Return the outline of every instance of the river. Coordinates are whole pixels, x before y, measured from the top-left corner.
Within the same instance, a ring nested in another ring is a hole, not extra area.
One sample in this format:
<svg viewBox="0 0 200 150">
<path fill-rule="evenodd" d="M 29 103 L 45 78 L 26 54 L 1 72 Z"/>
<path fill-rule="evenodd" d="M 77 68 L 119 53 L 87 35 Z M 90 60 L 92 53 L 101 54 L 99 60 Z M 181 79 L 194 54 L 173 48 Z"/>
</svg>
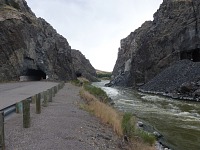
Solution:
<svg viewBox="0 0 200 150">
<path fill-rule="evenodd" d="M 104 81 L 100 82 L 96 82 L 92 85 L 102 88 L 115 103 L 114 107 L 121 111 L 132 112 L 139 120 L 143 122 L 147 125 L 154 130 L 158 131 L 164 137 L 160 140 L 172 149 L 175 150 L 200 150 L 200 102 L 193 102 L 189 101 L 177 100 L 160 96 L 141 93 L 128 88 L 107 87 L 103 86 L 110 81 Z"/>
</svg>

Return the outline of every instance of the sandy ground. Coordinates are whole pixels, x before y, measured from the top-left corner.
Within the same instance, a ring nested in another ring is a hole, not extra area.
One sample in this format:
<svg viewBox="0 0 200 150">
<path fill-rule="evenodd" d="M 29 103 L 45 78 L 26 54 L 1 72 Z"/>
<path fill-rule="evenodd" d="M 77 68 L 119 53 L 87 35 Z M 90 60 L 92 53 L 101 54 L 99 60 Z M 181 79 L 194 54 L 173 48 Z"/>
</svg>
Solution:
<svg viewBox="0 0 200 150">
<path fill-rule="evenodd" d="M 5 138 L 6 150 L 108 150 L 117 150 L 122 148 L 118 148 L 120 141 L 116 134 L 109 128 L 101 123 L 98 119 L 87 112 L 80 109 L 79 104 L 84 102 L 79 96 L 79 87 L 74 86 L 68 83 L 66 83 L 65 87 L 59 91 L 55 97 L 53 98 L 53 102 L 48 103 L 48 107 L 43 107 L 41 115 L 35 114 L 35 105 L 31 103 L 31 127 L 25 130 L 22 126 L 22 114 L 13 114 L 5 119 Z"/>
</svg>

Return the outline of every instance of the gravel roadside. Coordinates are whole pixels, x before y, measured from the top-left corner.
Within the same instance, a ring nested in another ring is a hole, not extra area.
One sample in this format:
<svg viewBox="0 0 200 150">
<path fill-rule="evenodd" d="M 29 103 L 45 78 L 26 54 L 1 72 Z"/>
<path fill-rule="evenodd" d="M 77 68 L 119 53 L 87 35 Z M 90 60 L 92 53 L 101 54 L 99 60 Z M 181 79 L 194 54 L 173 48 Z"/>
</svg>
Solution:
<svg viewBox="0 0 200 150">
<path fill-rule="evenodd" d="M 25 130 L 22 126 L 22 114 L 14 114 L 8 117 L 5 121 L 5 138 L 6 150 L 56 150 L 108 150 L 119 150 L 118 146 L 120 142 L 120 140 L 115 133 L 113 133 L 112 129 L 101 123 L 98 119 L 87 112 L 80 109 L 79 104 L 84 102 L 79 96 L 79 92 L 80 88 L 72 85 L 68 83 L 66 83 L 63 89 L 61 89 L 53 99 L 53 102 L 49 103 L 47 107 L 43 107 L 41 115 L 35 114 L 35 105 L 31 103 L 31 127 Z"/>
</svg>

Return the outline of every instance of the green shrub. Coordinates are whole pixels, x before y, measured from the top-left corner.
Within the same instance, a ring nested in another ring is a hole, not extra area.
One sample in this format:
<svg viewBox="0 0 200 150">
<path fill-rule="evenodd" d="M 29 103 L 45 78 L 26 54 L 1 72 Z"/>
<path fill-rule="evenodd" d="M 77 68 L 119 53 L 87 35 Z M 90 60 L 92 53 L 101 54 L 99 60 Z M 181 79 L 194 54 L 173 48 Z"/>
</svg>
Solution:
<svg viewBox="0 0 200 150">
<path fill-rule="evenodd" d="M 98 88 L 94 86 L 93 86 L 90 84 L 84 84 L 84 89 L 90 93 L 91 94 L 98 98 L 101 102 L 107 103 L 109 98 L 108 97 L 105 91 L 104 91 L 100 88 Z"/>
<path fill-rule="evenodd" d="M 80 86 L 82 85 L 82 82 L 80 80 L 76 79 L 77 80 L 72 80 L 71 82 L 73 85 Z"/>
<path fill-rule="evenodd" d="M 140 137 L 144 142 L 150 144 L 152 146 L 155 142 L 156 139 L 154 135 L 147 132 L 139 129 L 135 127 L 136 122 L 132 114 L 130 113 L 125 113 L 123 116 L 122 122 L 122 126 L 123 134 L 127 136 L 129 138 L 134 138 L 136 136 Z"/>
<path fill-rule="evenodd" d="M 132 138 L 134 136 L 135 128 L 135 121 L 131 113 L 125 113 L 123 116 L 122 122 L 122 126 L 123 134 L 129 137 L 130 138 Z"/>
<path fill-rule="evenodd" d="M 156 139 L 154 135 L 145 131 L 139 129 L 136 131 L 136 135 L 138 135 L 145 143 L 149 143 L 151 146 L 155 143 Z"/>
<path fill-rule="evenodd" d="M 106 78 L 110 79 L 112 75 L 112 73 L 98 73 L 97 76 L 99 78 Z"/>
</svg>

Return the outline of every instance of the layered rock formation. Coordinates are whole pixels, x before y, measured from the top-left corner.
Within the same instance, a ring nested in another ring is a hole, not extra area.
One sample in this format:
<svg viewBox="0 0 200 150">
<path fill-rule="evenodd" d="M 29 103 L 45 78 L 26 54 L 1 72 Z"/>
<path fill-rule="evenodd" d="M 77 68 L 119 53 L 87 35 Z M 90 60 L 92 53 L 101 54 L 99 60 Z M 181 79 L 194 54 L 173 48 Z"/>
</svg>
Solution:
<svg viewBox="0 0 200 150">
<path fill-rule="evenodd" d="M 55 29 L 42 18 L 37 18 L 28 6 L 25 0 L 0 0 L 0 65 L 0 81 L 4 81 L 19 80 L 19 76 L 28 76 L 35 77 L 39 79 L 44 78 L 42 79 L 48 78 L 52 80 L 68 80 L 75 79 L 76 77 L 71 55 L 71 48 L 66 39 L 57 33 Z"/>
<path fill-rule="evenodd" d="M 75 67 L 74 66 L 75 72 L 75 73 L 77 77 L 82 76 L 93 82 L 95 82 L 99 80 L 96 78 L 97 76 L 95 68 L 91 65 L 89 60 L 85 58 L 85 56 L 78 50 L 72 50 L 72 54 L 71 52 L 72 57 L 72 61 Z"/>
<path fill-rule="evenodd" d="M 142 26 L 133 32 L 127 37 L 121 40 L 121 47 L 119 48 L 118 57 L 116 64 L 113 71 L 113 79 L 109 85 L 132 86 L 137 87 L 142 85 L 148 82 L 165 69 L 172 65 L 176 62 L 181 60 L 186 59 L 190 60 L 194 62 L 200 62 L 200 0 L 163 0 L 163 2 L 158 10 L 154 15 L 154 20 L 145 22 Z"/>
</svg>

